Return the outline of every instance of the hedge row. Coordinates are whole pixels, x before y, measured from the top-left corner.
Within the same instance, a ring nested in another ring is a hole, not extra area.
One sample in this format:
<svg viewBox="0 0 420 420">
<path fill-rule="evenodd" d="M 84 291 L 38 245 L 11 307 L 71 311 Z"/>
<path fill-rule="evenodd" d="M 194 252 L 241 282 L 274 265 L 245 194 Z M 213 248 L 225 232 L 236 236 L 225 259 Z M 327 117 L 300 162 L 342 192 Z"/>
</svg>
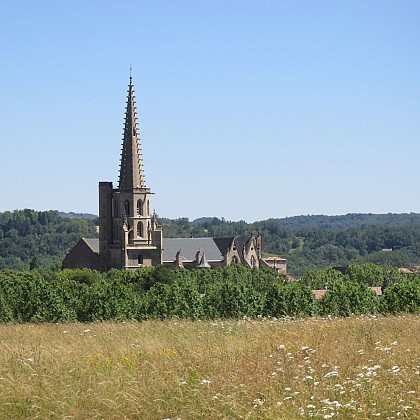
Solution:
<svg viewBox="0 0 420 420">
<path fill-rule="evenodd" d="M 303 317 L 317 315 L 331 315 L 348 316 L 352 314 L 398 313 L 402 312 L 419 313 L 420 303 L 420 277 L 409 277 L 388 287 L 382 297 L 376 296 L 363 281 L 343 279 L 339 278 L 329 284 L 329 290 L 321 301 L 317 301 L 309 288 L 302 282 L 289 283 L 273 271 L 251 269 L 241 266 L 232 266 L 224 269 L 212 270 L 172 270 L 161 267 L 140 269 L 134 272 L 127 272 L 114 270 L 103 274 L 89 270 L 66 270 L 59 272 L 30 271 L 26 272 L 0 271 L 0 322 L 58 322 L 81 321 L 162 319 L 172 317 L 192 319 L 252 317 L 262 316 L 277 317 Z"/>
</svg>

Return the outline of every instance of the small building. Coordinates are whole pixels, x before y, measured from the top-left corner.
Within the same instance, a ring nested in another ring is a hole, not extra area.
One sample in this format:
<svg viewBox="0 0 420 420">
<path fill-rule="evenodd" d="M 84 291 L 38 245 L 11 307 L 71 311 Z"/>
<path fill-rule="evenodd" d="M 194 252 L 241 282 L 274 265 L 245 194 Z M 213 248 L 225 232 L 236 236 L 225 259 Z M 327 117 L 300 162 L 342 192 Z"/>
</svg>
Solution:
<svg viewBox="0 0 420 420">
<path fill-rule="evenodd" d="M 261 265 L 267 267 L 274 269 L 281 275 L 286 275 L 287 273 L 287 259 L 278 256 L 276 257 L 270 257 L 262 258 L 261 261 Z"/>
</svg>

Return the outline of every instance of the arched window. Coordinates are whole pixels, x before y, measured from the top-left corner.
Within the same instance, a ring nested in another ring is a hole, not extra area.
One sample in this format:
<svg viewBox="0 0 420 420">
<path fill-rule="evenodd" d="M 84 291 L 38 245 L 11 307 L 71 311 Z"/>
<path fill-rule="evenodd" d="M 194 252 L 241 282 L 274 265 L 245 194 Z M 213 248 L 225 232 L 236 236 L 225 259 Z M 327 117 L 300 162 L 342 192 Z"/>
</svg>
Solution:
<svg viewBox="0 0 420 420">
<path fill-rule="evenodd" d="M 128 216 L 130 216 L 130 203 L 127 199 L 124 204 L 125 215 Z"/>
<path fill-rule="evenodd" d="M 231 260 L 231 264 L 236 264 L 238 263 L 238 259 L 236 255 L 234 255 Z"/>
<path fill-rule="evenodd" d="M 142 200 L 139 199 L 137 202 L 137 214 L 141 216 L 142 214 L 143 216 L 143 204 Z"/>
<path fill-rule="evenodd" d="M 148 199 L 147 202 L 147 210 L 146 208 L 147 212 L 147 216 L 151 215 L 150 214 L 150 203 Z"/>
<path fill-rule="evenodd" d="M 254 267 L 252 268 L 256 267 L 256 260 L 254 256 L 251 256 L 251 262 L 250 260 L 251 264 L 251 267 Z"/>
<path fill-rule="evenodd" d="M 137 225 L 137 237 L 143 237 L 143 226 L 141 222 L 140 221 Z"/>
</svg>

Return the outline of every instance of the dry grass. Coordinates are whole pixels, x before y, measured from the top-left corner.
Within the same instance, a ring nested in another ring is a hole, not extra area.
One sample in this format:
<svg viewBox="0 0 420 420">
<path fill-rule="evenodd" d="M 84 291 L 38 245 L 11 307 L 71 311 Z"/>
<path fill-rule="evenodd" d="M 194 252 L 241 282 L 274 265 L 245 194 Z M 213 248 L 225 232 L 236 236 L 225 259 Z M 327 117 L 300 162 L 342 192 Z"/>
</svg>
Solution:
<svg viewBox="0 0 420 420">
<path fill-rule="evenodd" d="M 419 358 L 420 316 L 383 318 L 311 319 L 298 321 L 246 320 L 192 322 L 174 321 L 114 324 L 0 325 L 0 418 L 137 418 L 141 419 L 250 418 L 279 418 L 283 419 L 306 418 L 419 418 Z"/>
</svg>

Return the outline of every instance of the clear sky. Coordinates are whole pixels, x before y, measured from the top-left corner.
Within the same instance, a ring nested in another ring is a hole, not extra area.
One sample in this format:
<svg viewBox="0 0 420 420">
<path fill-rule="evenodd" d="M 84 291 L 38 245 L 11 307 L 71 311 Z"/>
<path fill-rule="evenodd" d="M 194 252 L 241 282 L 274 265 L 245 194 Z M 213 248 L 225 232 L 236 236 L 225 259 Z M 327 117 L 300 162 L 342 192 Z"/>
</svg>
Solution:
<svg viewBox="0 0 420 420">
<path fill-rule="evenodd" d="M 156 193 L 152 206 L 160 216 L 173 218 L 211 216 L 250 221 L 305 214 L 391 213 L 420 212 L 420 1 L 362 1 L 198 0 L 184 1 L 4 0 L 0 10 L 0 184 L 1 188 L 0 211 L 26 208 L 98 213 L 98 181 L 117 181 L 129 68 L 132 64 L 147 187 Z"/>
</svg>

